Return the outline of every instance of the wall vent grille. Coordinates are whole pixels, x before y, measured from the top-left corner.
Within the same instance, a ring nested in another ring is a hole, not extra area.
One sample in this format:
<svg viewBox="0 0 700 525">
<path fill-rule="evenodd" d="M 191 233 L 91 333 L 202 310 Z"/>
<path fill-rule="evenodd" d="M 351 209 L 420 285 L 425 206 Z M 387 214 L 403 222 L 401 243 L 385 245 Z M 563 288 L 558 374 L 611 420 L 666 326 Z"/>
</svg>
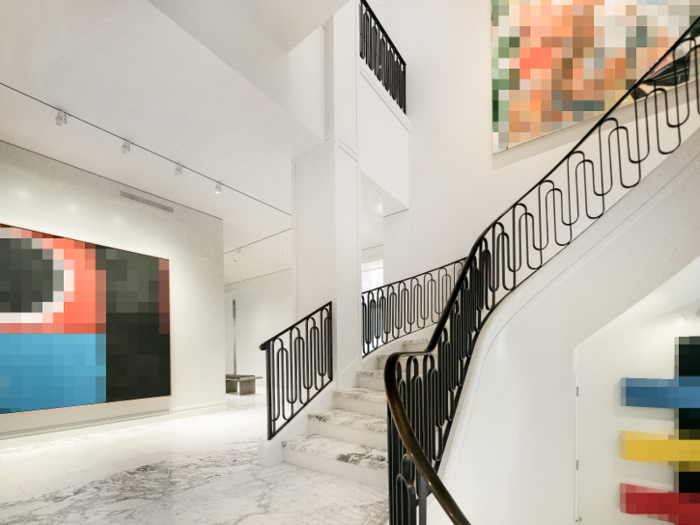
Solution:
<svg viewBox="0 0 700 525">
<path fill-rule="evenodd" d="M 174 209 L 171 207 L 149 200 L 127 192 L 121 191 L 120 193 L 122 197 L 144 204 L 153 207 L 160 209 L 167 212 L 174 213 Z"/>
</svg>

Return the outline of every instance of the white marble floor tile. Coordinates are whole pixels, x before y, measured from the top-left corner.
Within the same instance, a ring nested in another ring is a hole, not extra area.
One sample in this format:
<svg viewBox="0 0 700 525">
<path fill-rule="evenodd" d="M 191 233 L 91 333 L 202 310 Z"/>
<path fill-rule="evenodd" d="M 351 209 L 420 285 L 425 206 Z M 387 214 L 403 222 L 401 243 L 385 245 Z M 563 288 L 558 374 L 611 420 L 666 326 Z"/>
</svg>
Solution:
<svg viewBox="0 0 700 525">
<path fill-rule="evenodd" d="M 124 445 L 118 446 L 114 446 L 110 444 L 101 450 L 97 447 L 90 448 L 90 452 L 99 457 L 101 461 L 111 461 L 109 462 L 120 461 L 134 458 L 145 455 L 131 446 Z"/>
<path fill-rule="evenodd" d="M 269 468 L 265 468 L 255 465 L 239 473 L 180 494 L 177 500 L 219 523 L 241 524 L 246 523 L 269 523 L 272 516 L 280 523 L 340 525 L 384 524 L 388 518 L 386 495 L 381 491 L 363 486 L 356 483 L 285 464 Z"/>
<path fill-rule="evenodd" d="M 92 470 L 85 471 L 42 478 L 20 483 L 20 487 L 26 496 L 31 496 L 43 494 L 99 479 L 103 478 L 111 474 L 106 474 L 100 471 Z"/>
<path fill-rule="evenodd" d="M 215 525 L 215 522 L 182 504 L 171 500 L 150 503 L 139 508 L 118 513 L 111 518 L 110 525 Z"/>
<path fill-rule="evenodd" d="M 96 463 L 98 464 L 85 465 L 81 465 L 81 467 L 70 470 L 66 469 L 69 474 L 76 474 L 85 476 L 86 480 L 90 479 L 90 481 L 104 478 L 122 472 L 122 470 L 111 464 L 107 463 Z"/>
<path fill-rule="evenodd" d="M 173 447 L 167 440 L 162 440 L 160 441 L 154 438 L 144 439 L 137 444 L 133 446 L 135 450 L 144 454 L 150 454 L 159 453 L 165 450 L 177 450 L 177 447 Z"/>
<path fill-rule="evenodd" d="M 85 444 L 77 443 L 64 443 L 64 444 L 48 447 L 44 454 L 49 460 L 62 462 L 68 459 L 96 458 L 97 456 L 91 452 Z"/>
<path fill-rule="evenodd" d="M 18 485 L 5 487 L 0 489 L 0 504 L 21 499 L 25 497 L 24 493 Z M 0 517 L 2 517 L 1 513 Z"/>
<path fill-rule="evenodd" d="M 130 471 L 141 467 L 145 465 L 149 465 L 175 459 L 181 457 L 186 456 L 189 452 L 179 452 L 163 451 L 165 452 L 141 455 L 135 457 L 116 461 L 110 460 L 109 463 L 114 466 L 123 471 Z"/>
<path fill-rule="evenodd" d="M 65 470 L 56 466 L 46 466 L 42 468 L 34 468 L 14 474 L 7 478 L 0 480 L 0 490 L 9 486 L 20 485 L 58 476 L 66 475 L 67 474 Z"/>
<path fill-rule="evenodd" d="M 257 447 L 265 432 L 265 413 L 264 394 L 243 399 L 226 399 L 233 408 L 225 412 L 30 446 L 0 451 L 0 488 L 0 520 L 3 525 L 138 525 L 145 524 L 259 525 L 263 524 L 290 525 L 385 525 L 387 518 L 387 499 L 383 492 L 341 479 L 286 464 L 268 468 L 257 465 Z"/>
<path fill-rule="evenodd" d="M 59 460 L 54 460 L 54 464 L 60 467 L 68 473 L 71 473 L 92 468 L 98 466 L 108 464 L 110 463 L 103 458 L 92 455 L 66 458 Z"/>
<path fill-rule="evenodd" d="M 43 454 L 39 455 L 33 455 L 26 458 L 18 456 L 14 457 L 3 462 L 2 467 L 12 474 L 20 473 L 24 471 L 40 469 L 51 464 L 51 460 Z"/>
</svg>

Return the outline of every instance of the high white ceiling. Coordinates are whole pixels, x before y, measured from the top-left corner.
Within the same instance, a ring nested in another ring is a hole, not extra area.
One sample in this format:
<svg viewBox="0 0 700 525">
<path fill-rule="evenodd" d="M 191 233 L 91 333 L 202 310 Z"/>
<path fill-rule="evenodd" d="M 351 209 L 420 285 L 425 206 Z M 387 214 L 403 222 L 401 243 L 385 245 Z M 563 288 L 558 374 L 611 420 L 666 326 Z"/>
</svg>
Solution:
<svg viewBox="0 0 700 525">
<path fill-rule="evenodd" d="M 55 125 L 56 110 L 0 85 L 0 139 L 223 219 L 227 283 L 291 267 L 291 159 L 320 144 L 320 137 L 169 17 L 147 0 L 3 0 L 0 4 L 0 82 L 113 133 L 116 137 L 69 117 L 67 126 Z M 236 0 L 271 29 L 287 49 L 317 27 L 346 1 Z M 130 154 L 122 154 L 120 136 L 170 159 L 166 160 L 133 146 Z M 186 169 L 196 170 L 236 190 L 225 187 L 221 195 L 214 194 L 214 183 Z M 201 1 L 179 0 L 189 6 L 213 4 L 214 0 Z M 181 163 L 187 168 L 177 177 L 174 162 Z M 294 12 L 288 28 L 283 21 Z"/>
</svg>

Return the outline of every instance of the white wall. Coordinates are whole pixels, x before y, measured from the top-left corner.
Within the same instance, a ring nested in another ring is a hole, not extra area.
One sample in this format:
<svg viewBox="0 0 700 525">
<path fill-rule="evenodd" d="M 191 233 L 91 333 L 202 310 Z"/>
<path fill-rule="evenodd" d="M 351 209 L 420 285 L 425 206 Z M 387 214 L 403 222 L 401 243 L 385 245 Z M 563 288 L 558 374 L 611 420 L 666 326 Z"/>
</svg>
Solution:
<svg viewBox="0 0 700 525">
<path fill-rule="evenodd" d="M 667 409 L 623 406 L 621 400 L 621 379 L 626 377 L 645 378 L 671 378 L 675 377 L 675 338 L 700 335 L 700 259 L 696 259 L 680 272 L 605 327 L 584 341 L 575 349 L 579 388 L 578 413 L 578 445 L 580 464 L 578 475 L 578 514 L 585 522 L 627 524 L 656 523 L 650 519 L 621 514 L 619 488 L 621 482 L 670 491 L 674 490 L 674 469 L 670 466 L 621 459 L 620 436 L 622 431 L 634 431 L 673 434 L 675 410 Z"/>
<path fill-rule="evenodd" d="M 385 0 L 383 26 L 407 63 L 407 115 L 411 125 L 410 138 L 409 177 L 410 181 L 409 210 L 385 219 L 385 282 L 404 278 L 465 256 L 476 237 L 486 224 L 486 216 L 493 220 L 498 203 L 490 202 L 493 194 L 501 190 L 491 175 L 491 157 L 490 2 L 456 2 L 448 0 L 427 3 L 420 0 Z"/>
<path fill-rule="evenodd" d="M 5 437 L 44 428 L 83 425 L 95 420 L 126 418 L 142 413 L 177 411 L 190 408 L 225 407 L 223 373 L 224 368 L 223 237 L 221 220 L 166 201 L 175 210 L 173 214 L 120 197 L 121 189 L 158 202 L 162 200 L 114 182 L 5 143 L 0 143 L 0 223 L 169 259 L 171 286 L 171 323 L 172 397 L 159 398 L 1 415 L 0 436 Z"/>
<path fill-rule="evenodd" d="M 325 137 L 325 112 L 324 43 L 323 28 L 318 28 L 290 51 L 286 46 L 244 2 L 232 2 L 225 0 L 209 0 L 204 5 L 172 0 L 148 0 L 154 5 L 274 101 L 287 110 L 319 137 Z"/>
<path fill-rule="evenodd" d="M 574 348 L 700 256 L 700 209 L 696 206 L 700 195 L 700 181 L 697 176 L 700 135 L 696 134 L 647 179 L 578 239 L 508 298 L 482 331 L 467 379 L 468 388 L 459 406 L 442 476 L 470 521 L 486 525 L 517 524 L 557 525 L 574 522 L 575 470 L 575 397 Z M 615 454 L 614 442 L 600 454 Z"/>
<path fill-rule="evenodd" d="M 293 314 L 293 289 L 292 270 L 288 269 L 264 276 L 226 285 L 225 290 L 225 347 L 226 373 L 233 373 L 233 351 L 234 331 L 232 302 L 236 300 L 236 326 L 235 333 L 237 374 L 252 374 L 265 377 L 265 353 L 258 349 L 261 343 L 285 329 L 295 321 Z"/>
<path fill-rule="evenodd" d="M 621 403 L 621 379 L 627 377 L 658 379 L 675 377 L 675 338 L 683 336 L 696 336 L 700 334 L 700 319 L 695 314 L 700 296 L 700 276 L 696 260 L 693 280 L 689 284 L 696 294 L 694 303 L 689 304 L 634 325 L 620 328 L 615 322 L 582 343 L 576 348 L 579 389 L 578 443 L 580 466 L 578 477 L 578 514 L 586 522 L 627 525 L 652 524 L 654 520 L 620 513 L 620 482 L 670 491 L 674 491 L 674 467 L 621 459 L 620 441 L 621 431 L 632 431 L 673 434 L 675 411 L 670 409 L 635 407 L 624 407 Z M 644 299 L 660 304 L 665 285 Z"/>
<path fill-rule="evenodd" d="M 326 138 L 325 91 L 325 28 L 320 27 L 290 51 L 287 57 L 287 89 L 286 100 L 283 105 L 303 124 L 321 138 Z"/>
<path fill-rule="evenodd" d="M 369 68 L 360 59 L 358 68 L 357 93 L 358 150 L 360 157 L 360 167 L 361 171 L 401 204 L 405 207 L 409 205 L 409 150 L 410 128 L 408 120 Z"/>
</svg>

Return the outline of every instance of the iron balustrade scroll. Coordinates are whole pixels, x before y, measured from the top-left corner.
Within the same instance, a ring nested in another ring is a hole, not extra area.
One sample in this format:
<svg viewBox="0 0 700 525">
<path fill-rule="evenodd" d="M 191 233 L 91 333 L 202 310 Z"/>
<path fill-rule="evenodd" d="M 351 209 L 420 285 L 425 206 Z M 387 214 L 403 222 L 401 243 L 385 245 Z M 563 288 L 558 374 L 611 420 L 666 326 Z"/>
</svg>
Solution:
<svg viewBox="0 0 700 525">
<path fill-rule="evenodd" d="M 409 278 L 382 286 L 362 293 L 363 349 L 363 356 L 367 356 L 382 345 L 437 323 L 464 265 L 465 258 Z"/>
<path fill-rule="evenodd" d="M 430 341 L 423 353 L 393 353 L 386 362 L 384 378 L 389 406 L 389 488 L 391 525 L 425 523 L 425 495 L 429 489 L 455 524 L 470 525 L 467 519 L 437 474 L 445 449 L 476 342 L 484 325 L 497 306 L 514 290 L 559 253 L 633 188 L 700 127 L 700 96 L 698 79 L 700 23 L 698 18 L 669 50 L 592 128 L 566 156 L 524 196 L 495 220 L 476 241 L 465 262 Z"/>
<path fill-rule="evenodd" d="M 360 32 L 360 56 L 365 62 L 401 109 L 406 113 L 406 64 L 402 57 L 366 1 L 361 0 L 359 12 L 360 16 L 359 22 Z"/>
<path fill-rule="evenodd" d="M 269 441 L 310 402 L 320 392 L 333 380 L 332 313 L 332 302 L 329 302 L 285 330 L 261 344 L 260 349 L 266 352 L 267 411 L 267 435 Z"/>
</svg>

